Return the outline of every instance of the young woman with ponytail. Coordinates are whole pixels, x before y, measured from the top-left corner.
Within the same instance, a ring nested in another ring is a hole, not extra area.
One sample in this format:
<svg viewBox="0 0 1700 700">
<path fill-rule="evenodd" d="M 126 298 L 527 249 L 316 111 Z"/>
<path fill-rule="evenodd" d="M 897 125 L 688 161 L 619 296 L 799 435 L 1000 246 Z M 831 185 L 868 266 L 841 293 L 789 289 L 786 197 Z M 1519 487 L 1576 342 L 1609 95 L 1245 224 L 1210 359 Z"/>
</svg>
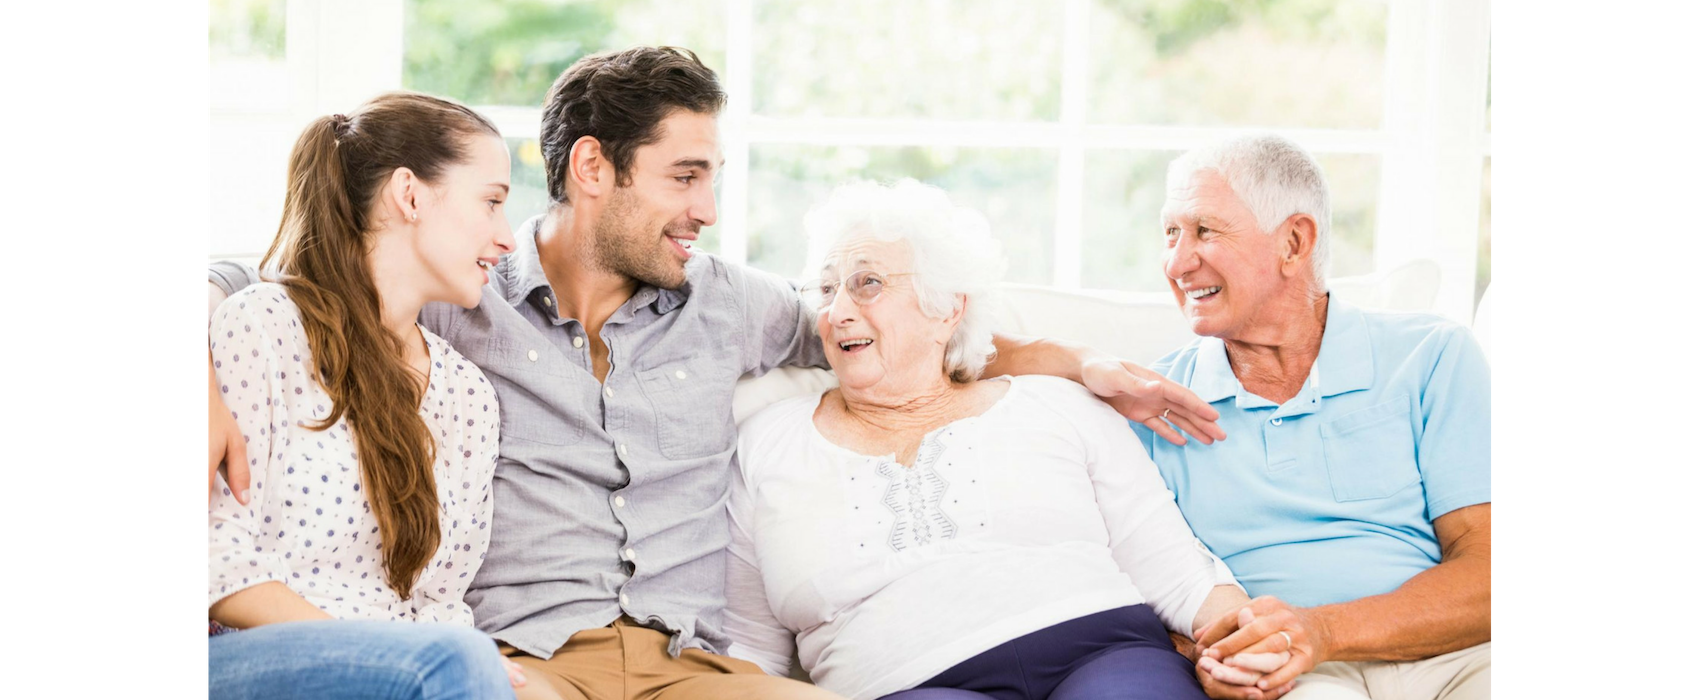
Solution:
<svg viewBox="0 0 1700 700">
<path fill-rule="evenodd" d="M 390 92 L 348 114 L 317 118 L 303 133 L 290 156 L 283 221 L 262 265 L 270 281 L 247 287 L 223 302 L 213 314 L 209 338 L 214 386 L 244 436 L 252 489 L 240 495 L 221 488 L 212 497 L 209 527 L 209 616 L 218 632 L 209 641 L 210 697 L 508 698 L 524 678 L 472 626 L 471 611 L 462 599 L 489 543 L 492 479 L 498 447 L 498 412 L 494 390 L 479 369 L 415 321 L 423 305 L 434 301 L 476 307 L 491 268 L 514 246 L 502 208 L 510 186 L 506 145 L 490 121 L 459 104 L 419 94 Z"/>
</svg>

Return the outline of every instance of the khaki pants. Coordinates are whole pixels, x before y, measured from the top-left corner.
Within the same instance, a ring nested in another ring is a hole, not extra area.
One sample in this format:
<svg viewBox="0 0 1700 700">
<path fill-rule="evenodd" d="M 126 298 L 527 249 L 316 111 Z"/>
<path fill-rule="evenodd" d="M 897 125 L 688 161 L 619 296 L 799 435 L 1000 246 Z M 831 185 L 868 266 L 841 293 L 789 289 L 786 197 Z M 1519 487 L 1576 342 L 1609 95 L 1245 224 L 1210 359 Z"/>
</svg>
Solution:
<svg viewBox="0 0 1700 700">
<path fill-rule="evenodd" d="M 799 681 L 770 676 L 750 662 L 687 648 L 677 660 L 668 654 L 669 635 L 633 624 L 623 619 L 607 627 L 580 631 L 548 659 L 531 656 L 504 644 L 500 651 L 525 669 L 527 686 L 516 690 L 519 700 L 774 700 L 795 698 L 801 700 L 842 700 L 840 696 Z"/>
<path fill-rule="evenodd" d="M 1327 662 L 1298 677 L 1298 686 L 1282 700 L 1455 700 L 1487 700 L 1490 694 L 1491 658 L 1491 641 L 1473 647 L 1417 661 L 1401 662 Z"/>
</svg>

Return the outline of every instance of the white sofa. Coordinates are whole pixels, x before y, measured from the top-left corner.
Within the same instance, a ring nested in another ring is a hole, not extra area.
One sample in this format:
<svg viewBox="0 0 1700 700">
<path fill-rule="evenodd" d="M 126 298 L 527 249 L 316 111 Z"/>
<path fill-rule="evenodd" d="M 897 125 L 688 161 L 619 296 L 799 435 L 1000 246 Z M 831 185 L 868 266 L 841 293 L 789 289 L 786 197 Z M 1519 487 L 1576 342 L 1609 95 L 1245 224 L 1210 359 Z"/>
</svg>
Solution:
<svg viewBox="0 0 1700 700">
<path fill-rule="evenodd" d="M 1006 284 L 1000 290 L 999 332 L 1057 338 L 1081 343 L 1146 365 L 1188 342 L 1194 337 L 1169 293 L 1129 293 L 1066 291 L 1036 285 Z M 1331 292 L 1359 307 L 1404 311 L 1430 311 L 1440 283 L 1440 266 L 1429 260 L 1417 260 L 1383 273 L 1330 279 Z M 785 368 L 758 378 L 746 377 L 739 382 L 734 401 L 734 417 L 740 424 L 750 415 L 779 400 L 815 392 L 836 385 L 835 377 L 826 370 Z"/>
</svg>

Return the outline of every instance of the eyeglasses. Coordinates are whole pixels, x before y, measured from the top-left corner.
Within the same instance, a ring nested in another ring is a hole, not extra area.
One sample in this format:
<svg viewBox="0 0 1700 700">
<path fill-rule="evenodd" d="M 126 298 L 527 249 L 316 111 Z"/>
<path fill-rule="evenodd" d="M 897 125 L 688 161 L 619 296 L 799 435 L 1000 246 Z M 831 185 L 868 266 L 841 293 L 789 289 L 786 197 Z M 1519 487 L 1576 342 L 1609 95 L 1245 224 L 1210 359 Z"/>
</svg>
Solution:
<svg viewBox="0 0 1700 700">
<path fill-rule="evenodd" d="M 875 301 L 883 290 L 889 278 L 916 274 L 912 272 L 881 274 L 870 270 L 860 270 L 852 273 L 839 282 L 818 280 L 801 289 L 805 299 L 811 303 L 818 309 L 824 309 L 832 305 L 841 286 L 856 304 L 865 306 Z"/>
</svg>

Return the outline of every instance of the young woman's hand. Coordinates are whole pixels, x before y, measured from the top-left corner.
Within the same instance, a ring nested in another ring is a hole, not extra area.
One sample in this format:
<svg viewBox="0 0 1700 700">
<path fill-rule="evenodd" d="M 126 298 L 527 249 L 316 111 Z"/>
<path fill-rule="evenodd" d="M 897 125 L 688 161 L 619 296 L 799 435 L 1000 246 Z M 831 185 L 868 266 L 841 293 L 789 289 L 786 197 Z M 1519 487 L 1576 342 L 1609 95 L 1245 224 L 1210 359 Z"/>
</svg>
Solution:
<svg viewBox="0 0 1700 700">
<path fill-rule="evenodd" d="M 501 656 L 501 661 L 507 673 L 511 686 L 517 689 L 526 686 L 527 680 L 522 667 L 505 656 Z"/>
</svg>

